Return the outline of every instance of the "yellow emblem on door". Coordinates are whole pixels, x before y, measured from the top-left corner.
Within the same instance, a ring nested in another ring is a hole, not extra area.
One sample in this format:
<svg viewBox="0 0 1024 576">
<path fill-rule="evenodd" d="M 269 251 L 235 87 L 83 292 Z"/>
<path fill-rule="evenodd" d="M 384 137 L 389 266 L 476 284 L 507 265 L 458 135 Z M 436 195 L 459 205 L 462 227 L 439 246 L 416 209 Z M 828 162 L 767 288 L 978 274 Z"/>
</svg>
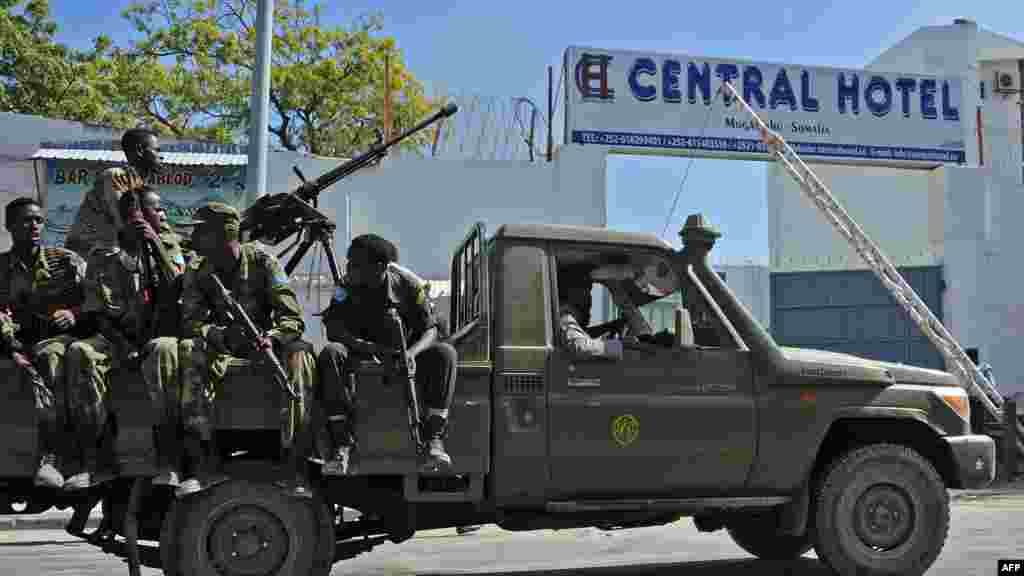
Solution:
<svg viewBox="0 0 1024 576">
<path fill-rule="evenodd" d="M 634 416 L 630 414 L 626 414 L 617 417 L 613 420 L 611 430 L 614 441 L 621 446 L 627 446 L 633 443 L 638 437 L 640 424 L 638 419 Z"/>
</svg>

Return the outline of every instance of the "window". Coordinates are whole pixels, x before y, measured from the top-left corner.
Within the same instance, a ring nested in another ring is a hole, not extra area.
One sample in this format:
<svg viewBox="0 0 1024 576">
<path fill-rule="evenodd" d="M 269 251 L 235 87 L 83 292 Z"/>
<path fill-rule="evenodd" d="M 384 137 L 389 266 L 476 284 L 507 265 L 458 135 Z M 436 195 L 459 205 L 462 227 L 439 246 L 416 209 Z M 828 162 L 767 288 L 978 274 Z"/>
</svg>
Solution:
<svg viewBox="0 0 1024 576">
<path fill-rule="evenodd" d="M 501 299 L 502 313 L 500 319 L 502 325 L 500 346 L 521 346 L 542 347 L 547 345 L 545 316 L 547 308 L 544 267 L 545 261 L 545 253 L 541 248 L 530 246 L 510 245 L 505 248 L 501 258 Z"/>
</svg>

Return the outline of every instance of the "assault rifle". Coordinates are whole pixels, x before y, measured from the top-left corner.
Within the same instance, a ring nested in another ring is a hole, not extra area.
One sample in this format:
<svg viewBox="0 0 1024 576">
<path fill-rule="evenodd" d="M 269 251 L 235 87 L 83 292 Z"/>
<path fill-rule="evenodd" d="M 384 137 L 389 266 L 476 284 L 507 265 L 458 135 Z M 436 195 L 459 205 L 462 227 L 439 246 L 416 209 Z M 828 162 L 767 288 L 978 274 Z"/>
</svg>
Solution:
<svg viewBox="0 0 1024 576">
<path fill-rule="evenodd" d="M 399 356 L 396 367 L 405 381 L 406 389 L 407 412 L 409 429 L 412 441 L 417 451 L 421 453 L 424 449 L 422 438 L 422 426 L 419 414 L 419 405 L 417 397 L 417 389 L 415 371 L 415 367 L 408 362 L 406 336 L 403 323 L 395 307 L 388 307 L 388 313 L 392 328 L 392 345 L 397 344 L 397 349 L 388 352 L 392 353 L 396 352 Z"/>
<path fill-rule="evenodd" d="M 228 310 L 226 314 L 230 322 L 239 324 L 245 332 L 251 343 L 255 345 L 264 334 L 258 329 L 246 313 L 243 307 L 232 296 L 215 273 L 210 273 L 211 277 L 215 283 Z M 284 392 L 288 394 L 292 400 L 298 400 L 299 396 L 292 386 L 286 372 L 272 349 L 264 351 L 265 358 L 274 379 Z"/>
<path fill-rule="evenodd" d="M 335 284 L 340 285 L 342 281 L 331 245 L 336 224 L 316 208 L 319 194 L 335 183 L 366 167 L 379 162 L 387 153 L 388 149 L 437 121 L 455 114 L 458 109 L 454 103 L 450 103 L 431 116 L 387 142 L 379 142 L 362 154 L 321 175 L 313 181 L 307 181 L 298 166 L 292 169 L 303 183 L 294 190 L 261 197 L 243 213 L 240 232 L 248 232 L 248 241 L 258 241 L 275 246 L 292 236 L 298 234 L 297 239 L 278 256 L 282 258 L 295 247 L 300 246 L 285 265 L 285 271 L 290 274 L 313 244 L 319 241 L 324 248 Z"/>
</svg>

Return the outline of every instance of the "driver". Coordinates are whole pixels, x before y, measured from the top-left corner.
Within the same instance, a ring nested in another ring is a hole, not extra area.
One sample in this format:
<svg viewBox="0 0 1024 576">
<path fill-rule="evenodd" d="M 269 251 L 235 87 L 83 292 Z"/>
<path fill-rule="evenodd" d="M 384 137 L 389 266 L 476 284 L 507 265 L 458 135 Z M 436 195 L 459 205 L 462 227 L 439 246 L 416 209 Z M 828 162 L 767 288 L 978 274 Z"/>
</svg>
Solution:
<svg viewBox="0 0 1024 576">
<path fill-rule="evenodd" d="M 622 359 L 623 345 L 622 340 L 614 339 L 603 340 L 598 337 L 609 331 L 621 322 L 615 321 L 593 327 L 590 330 L 583 328 L 589 324 L 592 301 L 591 291 L 592 282 L 587 271 L 566 269 L 559 273 L 558 279 L 559 289 L 559 345 L 578 357 Z"/>
</svg>

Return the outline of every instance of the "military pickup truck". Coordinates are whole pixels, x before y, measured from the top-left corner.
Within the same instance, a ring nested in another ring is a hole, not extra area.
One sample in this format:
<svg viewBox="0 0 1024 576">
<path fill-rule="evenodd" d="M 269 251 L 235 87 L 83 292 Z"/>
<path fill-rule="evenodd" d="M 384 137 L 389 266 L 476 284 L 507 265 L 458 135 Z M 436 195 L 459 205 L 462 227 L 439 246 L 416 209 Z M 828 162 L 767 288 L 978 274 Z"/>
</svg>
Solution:
<svg viewBox="0 0 1024 576">
<path fill-rule="evenodd" d="M 942 549 L 949 526 L 948 488 L 977 488 L 994 479 L 995 451 L 991 437 L 971 434 L 968 396 L 949 373 L 837 354 L 780 347 L 710 267 L 708 255 L 719 235 L 699 214 L 686 221 L 681 251 L 651 235 L 560 225 L 503 225 L 489 239 L 482 224 L 475 225 L 453 255 L 449 320 L 460 359 L 448 444 L 454 468 L 444 475 L 420 473 L 406 412 L 405 381 L 376 364 L 364 364 L 359 373 L 358 448 L 348 477 L 315 477 L 316 499 L 295 501 L 273 485 L 289 469 L 278 453 L 279 395 L 272 380 L 254 365 L 240 365 L 231 372 L 217 420 L 216 452 L 224 482 L 180 501 L 148 483 L 153 450 L 144 412 L 148 404 L 137 375 L 121 374 L 112 399 L 117 420 L 115 450 L 123 476 L 82 502 L 30 487 L 36 455 L 30 396 L 10 394 L 0 408 L 2 499 L 8 514 L 21 501 L 29 513 L 103 500 L 110 520 L 104 532 L 82 536 L 105 550 L 163 570 L 170 576 L 225 574 L 325 576 L 333 565 L 386 541 L 402 542 L 421 530 L 489 523 L 514 531 L 595 526 L 608 530 L 667 524 L 689 515 L 701 531 L 726 530 L 740 547 L 765 559 L 793 559 L 814 548 L 822 561 L 840 575 L 920 575 L 930 567 Z M 623 343 L 622 357 L 577 357 L 559 343 L 559 292 L 567 270 L 581 271 L 623 311 L 608 337 Z M 654 334 L 643 312 L 666 297 L 679 300 L 672 327 Z M 345 508 L 358 510 L 358 519 L 342 513 Z M 159 548 L 138 541 L 159 541 Z"/>
</svg>

